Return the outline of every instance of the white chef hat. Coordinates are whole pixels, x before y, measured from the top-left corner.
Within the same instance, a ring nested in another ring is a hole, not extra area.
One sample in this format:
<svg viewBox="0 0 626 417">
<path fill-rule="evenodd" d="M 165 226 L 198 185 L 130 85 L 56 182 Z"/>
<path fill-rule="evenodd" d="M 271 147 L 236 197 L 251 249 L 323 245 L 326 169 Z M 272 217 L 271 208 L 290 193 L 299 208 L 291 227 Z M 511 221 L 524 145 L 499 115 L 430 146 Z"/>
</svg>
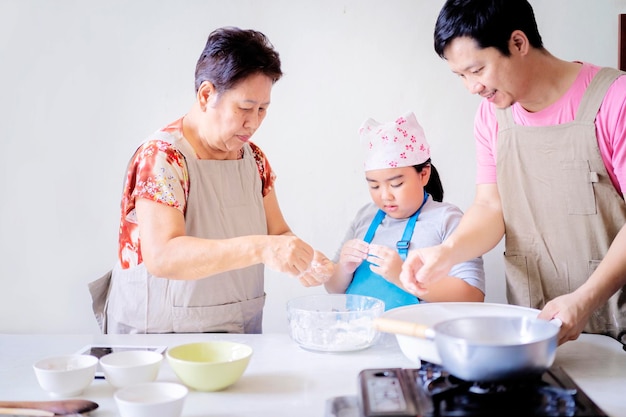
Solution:
<svg viewBox="0 0 626 417">
<path fill-rule="evenodd" d="M 427 142 L 422 128 L 412 112 L 408 112 L 392 122 L 380 123 L 370 118 L 364 122 L 359 131 L 361 144 L 365 154 L 364 171 L 411 166 L 422 164 L 430 158 L 430 148 Z"/>
</svg>

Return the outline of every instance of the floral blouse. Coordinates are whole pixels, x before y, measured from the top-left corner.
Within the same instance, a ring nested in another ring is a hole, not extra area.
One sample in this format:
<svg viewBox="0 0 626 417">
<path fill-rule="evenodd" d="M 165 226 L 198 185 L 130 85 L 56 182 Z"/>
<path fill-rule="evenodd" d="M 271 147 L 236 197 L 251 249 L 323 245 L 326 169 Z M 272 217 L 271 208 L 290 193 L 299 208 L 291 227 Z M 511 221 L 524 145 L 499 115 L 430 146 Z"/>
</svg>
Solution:
<svg viewBox="0 0 626 417">
<path fill-rule="evenodd" d="M 143 263 L 135 209 L 135 201 L 139 198 L 144 198 L 178 209 L 185 215 L 190 182 L 184 156 L 175 146 L 164 140 L 148 138 L 136 151 L 129 163 L 121 203 L 118 256 L 123 270 Z M 267 158 L 260 148 L 253 143 L 249 142 L 256 162 L 262 184 L 262 195 L 266 196 L 272 189 L 276 177 Z M 182 118 L 161 129 L 160 133 L 164 132 L 172 135 L 178 139 L 182 138 Z"/>
</svg>

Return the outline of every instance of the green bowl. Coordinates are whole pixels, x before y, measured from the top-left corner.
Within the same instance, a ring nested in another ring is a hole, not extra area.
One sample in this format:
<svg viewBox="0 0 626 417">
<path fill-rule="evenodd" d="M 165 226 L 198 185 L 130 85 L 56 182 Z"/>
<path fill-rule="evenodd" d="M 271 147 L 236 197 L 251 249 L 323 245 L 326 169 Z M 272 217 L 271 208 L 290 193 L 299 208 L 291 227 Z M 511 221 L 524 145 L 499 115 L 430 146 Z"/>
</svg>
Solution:
<svg viewBox="0 0 626 417">
<path fill-rule="evenodd" d="M 166 355 L 169 364 L 178 378 L 188 387 L 198 391 L 219 391 L 237 382 L 244 372 L 248 365 L 253 352 L 251 347 L 244 344 L 226 341 L 208 341 L 206 342 L 198 342 L 180 345 L 167 350 Z"/>
</svg>

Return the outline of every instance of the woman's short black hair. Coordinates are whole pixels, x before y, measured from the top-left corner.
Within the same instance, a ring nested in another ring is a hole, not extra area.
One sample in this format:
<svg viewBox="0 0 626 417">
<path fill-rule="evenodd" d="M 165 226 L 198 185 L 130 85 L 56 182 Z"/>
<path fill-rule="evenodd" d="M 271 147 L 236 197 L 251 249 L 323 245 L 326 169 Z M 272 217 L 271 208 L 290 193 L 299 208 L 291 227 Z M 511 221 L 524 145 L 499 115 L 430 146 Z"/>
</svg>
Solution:
<svg viewBox="0 0 626 417">
<path fill-rule="evenodd" d="M 508 42 L 513 31 L 518 30 L 524 32 L 533 47 L 543 49 L 543 44 L 539 32 L 532 7 L 527 0 L 447 0 L 441 10 L 437 19 L 434 32 L 434 50 L 443 59 L 446 47 L 455 39 L 459 37 L 466 37 L 474 39 L 480 48 L 495 47 L 505 56 L 510 56 L 509 46 Z"/>
<path fill-rule="evenodd" d="M 195 79 L 195 85 L 196 93 L 203 81 L 210 81 L 215 87 L 219 94 L 232 88 L 239 82 L 251 75 L 259 73 L 266 75 L 275 82 L 282 78 L 281 62 L 278 53 L 265 35 L 259 31 L 242 29 L 235 27 L 223 27 L 213 31 L 209 36 L 204 49 L 196 64 Z"/>
</svg>

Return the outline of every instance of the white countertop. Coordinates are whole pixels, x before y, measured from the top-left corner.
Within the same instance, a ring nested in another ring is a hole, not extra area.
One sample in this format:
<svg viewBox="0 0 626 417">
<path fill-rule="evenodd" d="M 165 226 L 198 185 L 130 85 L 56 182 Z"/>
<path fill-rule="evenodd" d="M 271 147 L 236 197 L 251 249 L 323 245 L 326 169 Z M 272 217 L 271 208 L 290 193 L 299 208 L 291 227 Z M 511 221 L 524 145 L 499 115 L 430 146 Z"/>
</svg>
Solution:
<svg viewBox="0 0 626 417">
<path fill-rule="evenodd" d="M 300 348 L 285 333 L 257 335 L 219 334 L 117 335 L 32 335 L 0 334 L 0 400 L 54 400 L 39 387 L 32 368 L 33 363 L 46 356 L 74 353 L 89 344 L 132 345 L 148 346 L 161 345 L 170 347 L 185 343 L 206 340 L 229 340 L 248 344 L 253 347 L 254 353 L 248 368 L 240 380 L 234 385 L 221 392 L 189 392 L 183 411 L 183 417 L 241 417 L 245 416 L 266 417 L 286 416 L 311 417 L 323 417 L 327 399 L 337 396 L 357 395 L 357 375 L 362 369 L 399 367 L 412 368 L 417 366 L 401 353 L 394 336 L 387 334 L 374 346 L 362 351 L 337 354 L 310 352 Z M 618 342 L 608 337 L 593 335 L 582 335 L 578 340 L 559 347 L 554 365 L 563 367 L 585 393 L 610 417 L 626 417 L 626 353 Z M 119 416 L 113 398 L 114 388 L 102 379 L 96 379 L 80 398 L 96 401 L 100 407 L 91 413 L 91 417 L 110 417 Z M 165 359 L 157 380 L 179 382 Z"/>
</svg>

